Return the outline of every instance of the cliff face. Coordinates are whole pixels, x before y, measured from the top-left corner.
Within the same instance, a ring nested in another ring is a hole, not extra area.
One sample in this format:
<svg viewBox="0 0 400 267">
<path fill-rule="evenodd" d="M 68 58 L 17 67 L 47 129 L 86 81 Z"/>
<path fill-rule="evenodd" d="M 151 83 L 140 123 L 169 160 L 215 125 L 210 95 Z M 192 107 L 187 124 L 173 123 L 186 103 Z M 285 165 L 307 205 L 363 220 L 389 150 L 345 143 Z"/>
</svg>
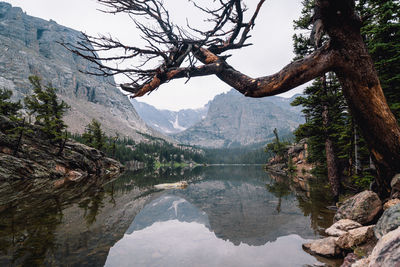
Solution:
<svg viewBox="0 0 400 267">
<path fill-rule="evenodd" d="M 230 92 L 216 96 L 211 102 L 206 118 L 188 129 L 173 136 L 180 142 L 207 147 L 229 147 L 243 145 L 248 145 L 257 143 L 270 141 L 273 137 L 273 129 L 277 128 L 281 136 L 294 130 L 303 120 L 301 115 L 300 108 L 290 106 L 290 102 L 294 99 L 287 99 L 279 97 L 270 97 L 258 99 L 250 98 L 246 98 L 235 90 L 231 90 Z"/>
<path fill-rule="evenodd" d="M 112 84 L 116 84 L 112 78 L 97 77 L 84 74 L 78 70 L 88 70 L 93 66 L 83 59 L 74 55 L 56 42 L 76 43 L 81 36 L 80 32 L 71 29 L 60 25 L 53 21 L 47 21 L 26 15 L 20 8 L 14 7 L 7 3 L 0 2 L 0 88 L 5 88 L 13 91 L 15 99 L 21 99 L 26 95 L 33 92 L 28 80 L 29 75 L 36 75 L 42 78 L 44 84 L 51 83 L 58 91 L 59 97 L 68 103 L 72 108 L 68 113 L 65 119 L 71 132 L 83 132 L 85 126 L 94 118 L 100 121 L 106 133 L 113 136 L 117 132 L 123 136 L 129 136 L 135 140 L 139 141 L 145 138 L 137 132 L 163 137 L 159 133 L 148 127 L 141 119 L 127 98 Z"/>
<path fill-rule="evenodd" d="M 208 109 L 208 105 L 198 109 L 185 109 L 177 111 L 165 110 L 161 110 L 154 107 L 148 104 L 131 99 L 131 103 L 137 111 L 140 116 L 148 125 L 157 130 L 165 134 L 174 134 L 183 131 L 199 122 L 204 119 L 207 114 Z"/>
</svg>

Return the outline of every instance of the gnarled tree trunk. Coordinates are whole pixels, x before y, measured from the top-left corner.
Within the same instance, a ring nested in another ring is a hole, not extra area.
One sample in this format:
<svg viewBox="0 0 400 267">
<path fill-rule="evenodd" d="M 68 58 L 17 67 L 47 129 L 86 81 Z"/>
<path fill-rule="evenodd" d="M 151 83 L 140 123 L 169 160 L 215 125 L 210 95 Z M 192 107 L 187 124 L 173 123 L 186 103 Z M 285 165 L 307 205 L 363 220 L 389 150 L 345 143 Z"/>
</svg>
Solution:
<svg viewBox="0 0 400 267">
<path fill-rule="evenodd" d="M 351 112 L 365 139 L 369 147 L 372 157 L 377 169 L 378 178 L 377 183 L 381 197 L 385 197 L 389 195 L 390 191 L 390 182 L 395 173 L 400 172 L 400 129 L 394 116 L 390 110 L 385 98 L 373 63 L 360 34 L 360 23 L 354 12 L 352 5 L 354 1 L 347 0 L 333 1 L 328 1 L 316 1 L 321 9 L 322 19 L 326 30 L 331 39 L 332 49 L 336 55 L 336 59 L 333 68 L 339 79 L 342 86 L 344 95 Z"/>
</svg>

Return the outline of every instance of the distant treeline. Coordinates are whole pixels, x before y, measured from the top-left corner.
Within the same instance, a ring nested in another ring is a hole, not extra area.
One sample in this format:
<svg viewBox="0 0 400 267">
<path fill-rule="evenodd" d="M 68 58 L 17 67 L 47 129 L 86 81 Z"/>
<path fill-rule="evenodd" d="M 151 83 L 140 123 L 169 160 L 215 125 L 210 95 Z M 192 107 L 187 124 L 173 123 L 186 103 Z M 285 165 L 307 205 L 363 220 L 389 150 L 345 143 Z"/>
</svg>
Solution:
<svg viewBox="0 0 400 267">
<path fill-rule="evenodd" d="M 153 166 L 157 162 L 162 164 L 173 163 L 205 163 L 204 154 L 199 150 L 193 149 L 189 147 L 177 146 L 167 142 L 158 140 L 147 143 L 138 143 L 130 138 L 126 137 L 121 138 L 117 137 L 112 137 L 104 136 L 104 144 L 101 149 L 107 156 L 115 159 L 123 163 L 133 160 L 143 162 L 148 166 Z M 85 138 L 85 134 L 70 134 L 71 138 L 83 144 L 91 145 L 89 139 Z"/>
</svg>

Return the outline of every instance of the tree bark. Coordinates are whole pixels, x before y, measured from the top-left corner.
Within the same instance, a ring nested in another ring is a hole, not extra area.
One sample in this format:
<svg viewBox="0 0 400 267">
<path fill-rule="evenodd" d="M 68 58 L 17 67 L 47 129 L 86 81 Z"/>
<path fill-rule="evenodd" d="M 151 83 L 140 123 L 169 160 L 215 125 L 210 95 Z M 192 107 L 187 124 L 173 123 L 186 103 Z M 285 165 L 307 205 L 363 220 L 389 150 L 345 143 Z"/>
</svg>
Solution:
<svg viewBox="0 0 400 267">
<path fill-rule="evenodd" d="M 346 0 L 330 1 L 324 0 L 316 1 L 322 8 L 322 18 L 327 32 L 331 39 L 332 48 L 337 55 L 334 70 L 338 77 L 342 86 L 344 95 L 351 112 L 365 139 L 369 147 L 372 157 L 377 169 L 377 182 L 379 194 L 383 198 L 389 196 L 390 190 L 390 182 L 393 176 L 400 171 L 400 129 L 394 116 L 390 110 L 383 93 L 374 65 L 360 34 L 360 23 L 354 12 L 354 1 Z"/>
</svg>

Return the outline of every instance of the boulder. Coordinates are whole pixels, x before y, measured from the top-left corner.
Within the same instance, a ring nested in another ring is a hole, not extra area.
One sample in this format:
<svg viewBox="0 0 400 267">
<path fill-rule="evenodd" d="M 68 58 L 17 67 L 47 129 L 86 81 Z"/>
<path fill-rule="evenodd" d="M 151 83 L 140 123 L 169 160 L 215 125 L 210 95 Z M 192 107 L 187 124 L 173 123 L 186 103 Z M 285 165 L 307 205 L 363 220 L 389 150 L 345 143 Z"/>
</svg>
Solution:
<svg viewBox="0 0 400 267">
<path fill-rule="evenodd" d="M 381 237 L 374 249 L 369 257 L 369 265 L 367 266 L 374 267 L 400 267 L 400 227 L 395 230 L 388 233 Z"/>
<path fill-rule="evenodd" d="M 354 247 L 362 244 L 373 238 L 374 234 L 373 230 L 374 226 L 373 225 L 371 226 L 367 226 L 354 229 L 350 230 L 345 234 L 339 237 L 337 241 L 336 242 L 337 245 L 342 249 L 348 250 Z"/>
<path fill-rule="evenodd" d="M 396 198 L 395 199 L 391 199 L 386 202 L 383 207 L 383 210 L 386 210 L 393 206 L 394 206 L 400 203 L 400 199 Z"/>
<path fill-rule="evenodd" d="M 343 264 L 339 267 L 351 267 L 358 259 L 357 255 L 356 255 L 353 253 L 349 253 L 344 259 Z"/>
<path fill-rule="evenodd" d="M 364 191 L 345 201 L 339 208 L 334 217 L 334 223 L 342 219 L 350 219 L 355 221 L 363 225 L 370 223 L 379 214 L 382 209 L 382 203 L 377 194 L 371 191 Z"/>
<path fill-rule="evenodd" d="M 361 227 L 363 226 L 359 223 L 355 221 L 348 219 L 342 219 L 333 224 L 332 226 L 325 230 L 325 233 L 331 236 L 339 236 L 343 235 L 347 233 L 347 231 L 357 228 Z"/>
<path fill-rule="evenodd" d="M 351 267 L 364 267 L 368 266 L 369 262 L 369 258 L 363 258 L 359 260 L 352 264 Z"/>
<path fill-rule="evenodd" d="M 386 210 L 380 218 L 376 225 L 374 232 L 377 239 L 378 238 L 379 239 L 386 234 L 391 231 L 394 230 L 400 226 L 400 204 L 396 204 L 398 205 L 393 206 Z"/>
<path fill-rule="evenodd" d="M 397 174 L 392 178 L 391 183 L 391 189 L 392 187 L 391 196 L 394 197 L 399 197 L 400 195 L 400 174 Z"/>
<path fill-rule="evenodd" d="M 340 248 L 336 245 L 337 237 L 329 237 L 317 240 L 316 240 L 310 243 L 303 244 L 303 249 L 312 254 L 314 254 L 326 257 L 335 257 L 339 256 L 341 252 Z"/>
</svg>

